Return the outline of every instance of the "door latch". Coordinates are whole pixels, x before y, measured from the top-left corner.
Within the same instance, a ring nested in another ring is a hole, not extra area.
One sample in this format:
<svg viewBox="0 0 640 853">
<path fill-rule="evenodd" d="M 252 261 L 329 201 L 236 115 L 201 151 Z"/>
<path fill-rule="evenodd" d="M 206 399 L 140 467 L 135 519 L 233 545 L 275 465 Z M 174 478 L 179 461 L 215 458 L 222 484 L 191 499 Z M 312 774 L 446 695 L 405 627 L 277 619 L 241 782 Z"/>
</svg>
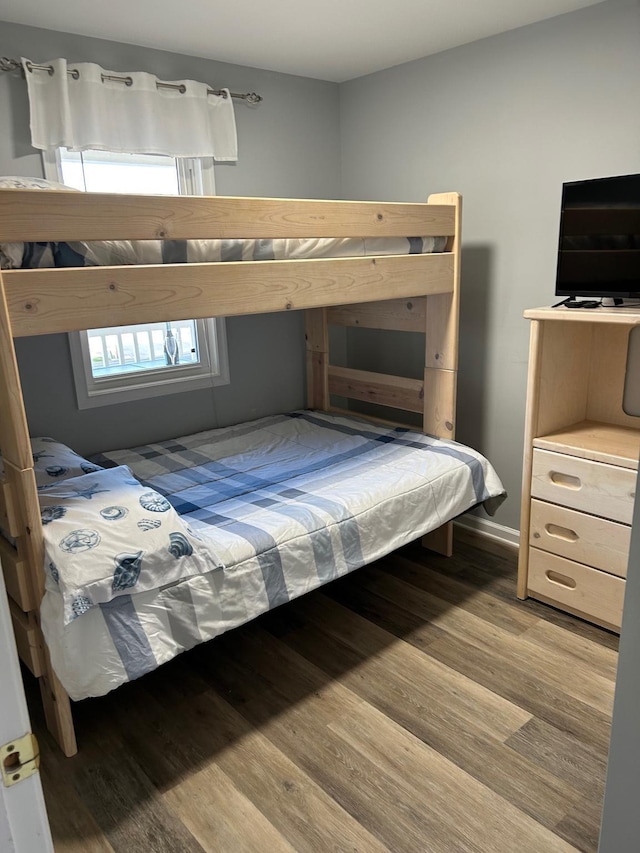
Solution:
<svg viewBox="0 0 640 853">
<path fill-rule="evenodd" d="M 0 747 L 0 761 L 4 787 L 10 787 L 34 774 L 38 770 L 40 761 L 39 746 L 35 735 L 29 732 L 22 737 L 11 741 Z"/>
</svg>

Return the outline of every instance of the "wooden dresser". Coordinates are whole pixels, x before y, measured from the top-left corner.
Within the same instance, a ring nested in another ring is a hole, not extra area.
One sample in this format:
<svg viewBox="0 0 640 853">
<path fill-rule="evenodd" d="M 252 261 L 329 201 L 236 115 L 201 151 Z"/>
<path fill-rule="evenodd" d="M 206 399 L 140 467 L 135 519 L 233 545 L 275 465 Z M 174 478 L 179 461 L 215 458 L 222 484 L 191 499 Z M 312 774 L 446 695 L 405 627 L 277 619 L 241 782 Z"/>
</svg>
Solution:
<svg viewBox="0 0 640 853">
<path fill-rule="evenodd" d="M 640 442 L 640 418 L 627 414 L 623 409 L 629 335 L 634 326 L 640 326 L 640 312 L 629 309 L 586 309 L 544 308 L 525 311 L 524 317 L 532 321 L 527 400 L 518 591 L 519 598 L 532 597 L 613 630 L 620 630 Z"/>
</svg>

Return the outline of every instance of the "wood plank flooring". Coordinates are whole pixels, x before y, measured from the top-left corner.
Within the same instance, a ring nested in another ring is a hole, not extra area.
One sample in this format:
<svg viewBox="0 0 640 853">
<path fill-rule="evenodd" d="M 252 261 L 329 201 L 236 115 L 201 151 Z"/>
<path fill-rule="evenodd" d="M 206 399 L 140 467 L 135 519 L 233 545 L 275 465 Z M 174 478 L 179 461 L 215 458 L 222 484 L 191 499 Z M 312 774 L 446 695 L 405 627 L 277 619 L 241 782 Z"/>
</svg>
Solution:
<svg viewBox="0 0 640 853">
<path fill-rule="evenodd" d="M 413 545 L 220 638 L 183 655 L 151 675 L 101 698 L 74 705 L 81 753 L 67 760 L 54 747 L 33 705 L 34 724 L 42 747 L 42 779 L 57 853 L 126 853 L 332 851 L 444 853 L 546 853 L 596 850 L 604 783 L 617 654 L 617 636 L 542 605 L 515 599 L 515 556 L 499 549 L 491 555 L 462 538 L 450 560 Z"/>
</svg>

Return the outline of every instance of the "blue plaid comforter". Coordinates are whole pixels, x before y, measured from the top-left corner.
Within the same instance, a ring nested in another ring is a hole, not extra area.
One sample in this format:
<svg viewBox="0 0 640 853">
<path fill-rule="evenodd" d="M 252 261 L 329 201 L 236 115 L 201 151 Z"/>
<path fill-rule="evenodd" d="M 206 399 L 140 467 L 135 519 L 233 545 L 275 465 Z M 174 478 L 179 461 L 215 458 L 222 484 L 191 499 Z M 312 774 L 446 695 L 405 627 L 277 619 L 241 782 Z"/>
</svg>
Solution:
<svg viewBox="0 0 640 853">
<path fill-rule="evenodd" d="M 295 412 L 147 446 L 101 454 L 92 460 L 102 466 L 127 466 L 147 490 L 152 490 L 169 504 L 196 539 L 204 542 L 215 556 L 206 569 L 181 578 L 158 571 L 156 587 L 136 591 L 135 584 L 65 624 L 63 602 L 50 578 L 43 608 L 44 628 L 58 675 L 73 699 L 103 693 L 120 683 L 138 677 L 184 650 L 380 557 L 482 502 L 490 507 L 505 494 L 501 482 L 485 457 L 468 447 L 405 430 L 385 428 L 322 413 Z M 126 549 L 135 555 L 144 548 L 144 531 Z M 115 526 L 113 520 L 104 519 L 98 535 L 107 537 Z M 175 559 L 167 558 L 167 565 L 175 572 Z"/>
</svg>

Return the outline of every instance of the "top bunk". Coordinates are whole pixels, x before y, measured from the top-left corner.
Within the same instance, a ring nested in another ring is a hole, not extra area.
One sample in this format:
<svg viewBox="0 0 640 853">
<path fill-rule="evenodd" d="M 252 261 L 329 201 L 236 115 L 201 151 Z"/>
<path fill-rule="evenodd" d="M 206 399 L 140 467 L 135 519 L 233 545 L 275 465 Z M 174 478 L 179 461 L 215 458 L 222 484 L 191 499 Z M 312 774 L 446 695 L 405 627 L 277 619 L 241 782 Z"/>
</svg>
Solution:
<svg viewBox="0 0 640 853">
<path fill-rule="evenodd" d="M 333 238 L 441 238 L 445 250 L 427 254 L 370 254 L 366 256 L 99 266 L 3 270 L 1 276 L 11 336 L 20 337 L 136 323 L 296 310 L 456 293 L 460 218 L 460 197 L 455 192 L 432 195 L 427 203 L 363 202 L 235 197 L 161 196 L 83 193 L 42 190 L 4 189 L 0 191 L 0 244 L 87 241 L 267 240 Z"/>
</svg>

